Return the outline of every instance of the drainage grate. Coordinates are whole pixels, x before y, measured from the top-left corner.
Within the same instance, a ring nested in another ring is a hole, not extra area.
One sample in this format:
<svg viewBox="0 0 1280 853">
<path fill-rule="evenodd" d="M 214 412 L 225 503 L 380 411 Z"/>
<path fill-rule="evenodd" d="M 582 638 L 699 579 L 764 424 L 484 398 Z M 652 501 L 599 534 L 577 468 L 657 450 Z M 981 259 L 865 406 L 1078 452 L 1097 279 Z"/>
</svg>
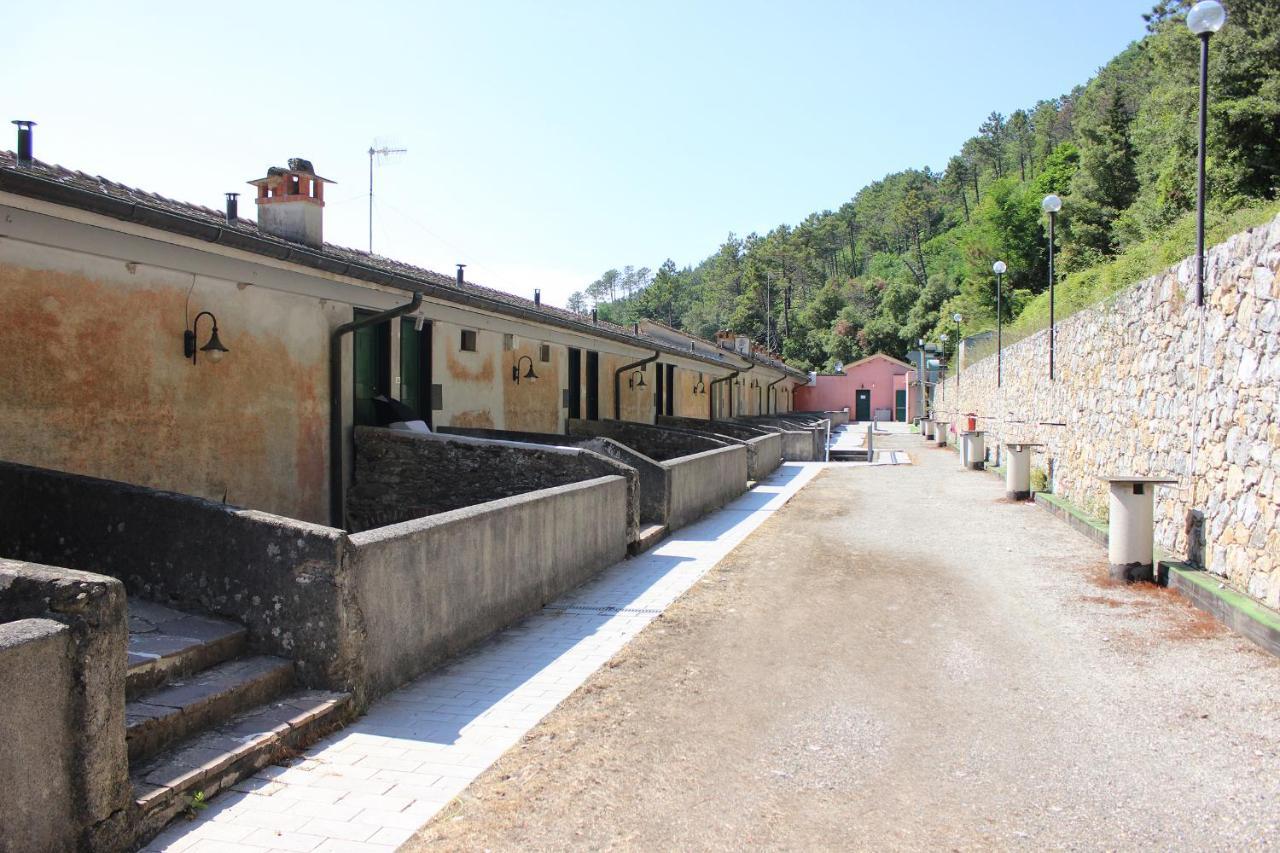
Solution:
<svg viewBox="0 0 1280 853">
<path fill-rule="evenodd" d="M 663 608 L 647 608 L 619 607 L 607 605 L 603 606 L 568 605 L 569 606 L 553 605 L 548 605 L 543 609 L 553 611 L 588 614 L 619 614 L 642 615 L 657 615 L 663 612 Z"/>
</svg>

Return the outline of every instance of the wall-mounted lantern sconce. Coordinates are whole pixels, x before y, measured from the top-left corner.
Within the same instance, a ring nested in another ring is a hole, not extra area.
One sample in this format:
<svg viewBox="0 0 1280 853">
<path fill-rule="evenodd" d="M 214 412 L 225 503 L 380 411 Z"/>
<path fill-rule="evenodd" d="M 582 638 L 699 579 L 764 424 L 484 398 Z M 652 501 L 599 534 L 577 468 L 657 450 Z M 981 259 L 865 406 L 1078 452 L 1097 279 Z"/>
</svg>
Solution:
<svg viewBox="0 0 1280 853">
<path fill-rule="evenodd" d="M 215 363 L 221 360 L 222 356 L 229 350 L 220 342 L 216 317 L 210 311 L 203 311 L 196 315 L 191 329 L 184 330 L 184 356 L 190 359 L 194 364 L 197 360 L 198 352 L 205 352 L 209 359 Z M 197 334 L 199 321 L 203 316 L 208 316 L 212 323 L 212 329 L 207 343 L 197 351 Z"/>
<path fill-rule="evenodd" d="M 758 389 L 760 386 L 758 379 L 753 379 L 753 380 L 749 387 L 753 389 Z"/>
<path fill-rule="evenodd" d="M 706 387 L 702 372 L 699 373 L 699 379 L 692 389 L 692 393 L 695 395 L 706 395 Z"/>
<path fill-rule="evenodd" d="M 520 385 L 521 379 L 520 367 L 526 359 L 529 363 L 527 371 L 523 374 L 523 379 L 530 381 L 535 383 L 538 378 L 533 368 L 533 362 L 531 357 L 526 355 L 520 357 L 512 369 L 513 382 Z"/>
<path fill-rule="evenodd" d="M 644 378 L 644 374 L 642 370 L 635 370 L 629 379 L 629 387 L 634 388 L 645 388 L 646 384 Z"/>
</svg>

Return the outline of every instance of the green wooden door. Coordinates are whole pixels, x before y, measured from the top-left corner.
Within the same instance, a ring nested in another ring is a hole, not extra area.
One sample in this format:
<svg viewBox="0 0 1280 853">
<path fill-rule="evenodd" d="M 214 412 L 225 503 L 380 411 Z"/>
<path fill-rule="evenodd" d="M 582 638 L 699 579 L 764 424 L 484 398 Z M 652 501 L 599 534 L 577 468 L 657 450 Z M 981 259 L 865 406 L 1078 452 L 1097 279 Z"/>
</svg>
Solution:
<svg viewBox="0 0 1280 853">
<path fill-rule="evenodd" d="M 400 347 L 400 365 L 401 383 L 399 399 L 417 413 L 419 417 L 430 425 L 432 420 L 429 402 L 431 378 L 431 325 L 426 323 L 420 331 L 414 330 L 415 320 L 404 319 L 401 326 Z"/>
<path fill-rule="evenodd" d="M 866 422 L 871 420 L 871 412 L 870 389 L 860 389 L 856 391 L 855 406 L 855 420 L 861 422 Z"/>
<path fill-rule="evenodd" d="M 907 420 L 907 402 L 905 389 L 897 389 L 895 392 L 895 421 L 904 422 Z"/>
<path fill-rule="evenodd" d="M 386 322 L 357 329 L 353 334 L 354 364 L 354 422 L 358 425 L 377 425 L 372 399 L 376 395 L 388 392 L 390 381 L 390 325 Z M 369 315 L 373 312 L 356 311 L 356 318 Z"/>
</svg>

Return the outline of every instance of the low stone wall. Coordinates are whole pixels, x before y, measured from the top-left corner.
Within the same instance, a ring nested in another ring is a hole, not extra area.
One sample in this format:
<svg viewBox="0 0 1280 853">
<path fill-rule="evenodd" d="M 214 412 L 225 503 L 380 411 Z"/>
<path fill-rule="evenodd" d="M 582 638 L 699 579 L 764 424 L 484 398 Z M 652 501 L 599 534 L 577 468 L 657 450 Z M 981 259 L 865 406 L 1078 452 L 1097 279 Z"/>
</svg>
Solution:
<svg viewBox="0 0 1280 853">
<path fill-rule="evenodd" d="M 659 426 L 670 427 L 700 432 L 725 440 L 744 444 L 748 454 L 748 479 L 754 481 L 762 480 L 775 470 L 782 463 L 782 437 L 779 429 L 767 426 L 725 421 L 710 421 L 688 418 L 662 416 L 657 419 Z"/>
<path fill-rule="evenodd" d="M 668 525 L 673 531 L 728 503 L 746 490 L 747 474 L 747 448 L 735 444 L 661 463 L 669 470 L 670 509 Z"/>
<path fill-rule="evenodd" d="M 638 534 L 641 504 L 639 475 L 622 463 L 579 445 L 585 440 L 530 433 L 487 431 L 485 435 L 427 434 L 357 426 L 354 483 L 347 496 L 349 529 L 357 532 L 526 493 L 605 476 L 622 476 L 627 483 L 628 507 L 623 529 L 633 540 Z"/>
<path fill-rule="evenodd" d="M 626 480 L 611 476 L 507 498 L 351 535 L 350 553 L 356 596 L 367 632 L 362 658 L 369 694 L 379 696 L 561 595 L 626 555 Z"/>
<path fill-rule="evenodd" d="M 120 849 L 127 843 L 132 789 L 129 783 L 124 719 L 127 624 L 124 589 L 118 580 L 104 576 L 0 558 L 0 722 L 0 850 Z"/>
<path fill-rule="evenodd" d="M 0 462 L 0 555 L 114 577 L 123 581 L 131 593 L 185 610 L 226 617 L 247 625 L 252 650 L 296 660 L 300 682 L 308 686 L 344 689 L 354 681 L 353 644 L 360 628 L 348 606 L 350 594 L 341 566 L 345 537 L 343 531 L 181 495 L 110 481 Z"/>
<path fill-rule="evenodd" d="M 462 427 L 444 427 L 437 429 L 438 433 L 466 436 L 492 440 L 500 440 L 576 447 L 600 455 L 619 464 L 614 470 L 600 470 L 600 477 L 612 473 L 629 476 L 629 503 L 638 502 L 633 514 L 638 522 L 665 524 L 667 511 L 666 476 L 659 463 L 610 438 L 559 435 L 547 433 L 534 433 Z M 633 474 L 638 477 L 638 488 L 631 482 Z M 635 541 L 634 533 L 629 541 Z"/>
<path fill-rule="evenodd" d="M 690 431 L 622 421 L 604 420 L 568 420 L 566 430 L 568 435 L 609 437 L 657 461 L 661 462 L 725 446 L 727 442 Z"/>
<path fill-rule="evenodd" d="M 1031 463 L 1052 477 L 1052 490 L 1090 514 L 1106 518 L 1108 486 L 1098 476 L 1125 474 L 1170 476 L 1179 484 L 1154 492 L 1157 546 L 1228 580 L 1232 586 L 1275 608 L 1280 602 L 1280 364 L 1280 220 L 1235 236 L 1207 253 L 1206 305 L 1194 305 L 1194 261 L 1190 259 L 1056 324 L 1055 379 L 1048 378 L 1049 338 L 1046 330 L 1003 349 L 1001 383 L 997 385 L 997 356 L 966 365 L 937 388 L 934 409 L 954 424 L 959 413 L 976 413 L 991 450 L 1008 441 L 1042 441 Z"/>
</svg>

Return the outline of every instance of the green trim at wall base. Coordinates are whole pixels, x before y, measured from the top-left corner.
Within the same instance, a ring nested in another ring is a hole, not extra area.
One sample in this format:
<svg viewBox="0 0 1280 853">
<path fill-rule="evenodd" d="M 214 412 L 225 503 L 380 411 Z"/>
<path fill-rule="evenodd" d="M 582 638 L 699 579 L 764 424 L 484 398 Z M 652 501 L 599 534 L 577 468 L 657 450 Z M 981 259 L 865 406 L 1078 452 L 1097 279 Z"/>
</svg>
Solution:
<svg viewBox="0 0 1280 853">
<path fill-rule="evenodd" d="M 1226 585 L 1221 578 L 1171 557 L 1160 549 L 1156 549 L 1156 574 L 1159 582 L 1178 592 L 1192 604 L 1211 615 L 1233 631 L 1275 655 L 1280 656 L 1280 614 L 1242 593 Z M 1105 547 L 1108 543 L 1108 524 L 1091 516 L 1059 496 L 1046 493 L 1036 493 L 1034 502 L 1092 540 Z"/>
</svg>

